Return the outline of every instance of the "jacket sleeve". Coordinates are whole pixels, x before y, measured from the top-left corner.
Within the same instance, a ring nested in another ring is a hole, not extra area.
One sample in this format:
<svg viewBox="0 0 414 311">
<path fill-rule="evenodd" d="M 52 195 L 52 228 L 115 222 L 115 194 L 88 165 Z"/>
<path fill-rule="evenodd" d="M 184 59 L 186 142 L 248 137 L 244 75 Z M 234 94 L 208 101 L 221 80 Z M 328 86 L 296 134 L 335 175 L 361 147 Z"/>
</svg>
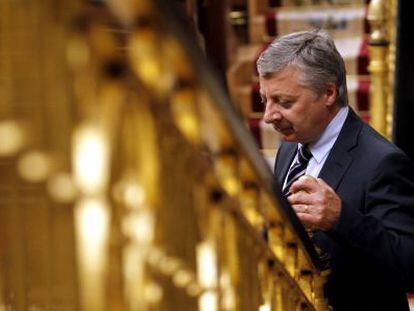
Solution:
<svg viewBox="0 0 414 311">
<path fill-rule="evenodd" d="M 341 213 L 338 222 L 331 232 L 333 238 L 337 238 L 351 246 L 357 248 L 367 256 L 372 258 L 372 262 L 382 271 L 397 281 L 407 291 L 414 291 L 414 170 L 410 161 L 404 154 L 395 152 L 384 157 L 380 162 L 372 179 L 367 186 L 365 201 L 365 210 L 361 211 L 348 205 L 345 197 L 342 203 Z"/>
</svg>

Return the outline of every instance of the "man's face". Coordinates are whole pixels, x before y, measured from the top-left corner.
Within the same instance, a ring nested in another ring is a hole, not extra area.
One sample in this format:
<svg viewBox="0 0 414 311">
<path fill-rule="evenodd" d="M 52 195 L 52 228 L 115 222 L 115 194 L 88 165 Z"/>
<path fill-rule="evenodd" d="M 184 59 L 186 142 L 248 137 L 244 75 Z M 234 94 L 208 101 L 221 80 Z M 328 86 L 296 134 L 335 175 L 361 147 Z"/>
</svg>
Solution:
<svg viewBox="0 0 414 311">
<path fill-rule="evenodd" d="M 293 67 L 288 67 L 283 70 L 265 77 L 260 77 L 260 90 L 262 101 L 265 105 L 264 121 L 269 124 L 272 124 L 276 131 L 280 133 L 283 140 L 292 142 L 309 143 L 317 140 L 336 113 L 339 108 L 335 105 L 336 93 L 336 89 L 334 85 L 328 85 L 326 90 L 323 94 L 319 95 L 314 92 L 300 83 L 300 74 L 299 70 Z"/>
</svg>

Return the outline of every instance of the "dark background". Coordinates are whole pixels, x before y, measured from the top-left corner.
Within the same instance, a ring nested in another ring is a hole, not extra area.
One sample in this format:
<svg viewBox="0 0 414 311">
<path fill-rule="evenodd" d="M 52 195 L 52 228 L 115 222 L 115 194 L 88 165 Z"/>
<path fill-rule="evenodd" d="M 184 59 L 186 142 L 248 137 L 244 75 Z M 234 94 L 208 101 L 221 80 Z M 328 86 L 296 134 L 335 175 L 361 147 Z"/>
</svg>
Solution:
<svg viewBox="0 0 414 311">
<path fill-rule="evenodd" d="M 395 89 L 394 120 L 393 139 L 396 144 L 407 153 L 407 154 L 414 162 L 414 46 L 413 42 L 414 20 L 410 6 L 410 1 L 399 1 L 397 25 L 397 49 L 396 66 Z"/>
</svg>

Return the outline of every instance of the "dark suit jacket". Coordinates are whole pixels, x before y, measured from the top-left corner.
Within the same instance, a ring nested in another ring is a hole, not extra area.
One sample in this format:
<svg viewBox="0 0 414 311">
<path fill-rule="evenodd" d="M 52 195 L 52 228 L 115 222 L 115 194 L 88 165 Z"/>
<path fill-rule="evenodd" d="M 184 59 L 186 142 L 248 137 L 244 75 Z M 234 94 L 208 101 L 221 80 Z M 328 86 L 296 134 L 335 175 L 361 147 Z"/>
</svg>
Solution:
<svg viewBox="0 0 414 311">
<path fill-rule="evenodd" d="M 409 310 L 405 293 L 414 289 L 414 169 L 410 161 L 403 152 L 376 132 L 369 126 L 361 121 L 351 108 L 344 125 L 321 171 L 319 176 L 333 188 L 343 201 L 340 217 L 336 226 L 328 232 L 317 231 L 313 240 L 330 255 L 331 273 L 325 288 L 326 294 L 334 310 L 354 311 L 358 310 L 373 311 L 385 310 L 392 311 Z M 296 151 L 297 144 L 284 142 L 279 149 L 275 164 L 275 175 L 280 186 Z"/>
</svg>

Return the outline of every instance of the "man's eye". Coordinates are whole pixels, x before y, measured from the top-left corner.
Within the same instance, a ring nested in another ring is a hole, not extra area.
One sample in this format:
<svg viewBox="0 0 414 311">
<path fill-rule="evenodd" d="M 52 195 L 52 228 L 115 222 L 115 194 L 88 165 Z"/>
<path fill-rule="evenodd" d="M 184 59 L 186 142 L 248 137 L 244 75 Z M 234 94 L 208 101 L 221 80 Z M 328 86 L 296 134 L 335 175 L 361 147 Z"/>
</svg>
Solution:
<svg viewBox="0 0 414 311">
<path fill-rule="evenodd" d="M 284 100 L 280 100 L 279 103 L 281 106 L 286 108 L 291 106 L 292 105 L 292 101 Z"/>
</svg>

